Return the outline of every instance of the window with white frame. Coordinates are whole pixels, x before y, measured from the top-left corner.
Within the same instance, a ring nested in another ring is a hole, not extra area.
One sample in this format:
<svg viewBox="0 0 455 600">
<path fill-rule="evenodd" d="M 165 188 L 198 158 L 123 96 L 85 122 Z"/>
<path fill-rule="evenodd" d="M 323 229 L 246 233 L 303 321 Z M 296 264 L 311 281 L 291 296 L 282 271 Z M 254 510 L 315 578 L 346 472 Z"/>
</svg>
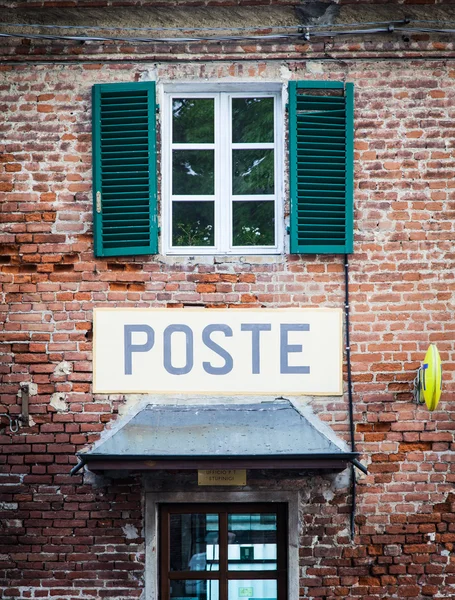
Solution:
<svg viewBox="0 0 455 600">
<path fill-rule="evenodd" d="M 268 92 L 229 91 L 174 92 L 165 94 L 165 114 L 163 126 L 163 197 L 162 226 L 164 251 L 169 254 L 273 254 L 281 251 L 283 234 L 281 195 L 282 183 L 282 138 L 280 94 L 276 91 Z"/>
</svg>

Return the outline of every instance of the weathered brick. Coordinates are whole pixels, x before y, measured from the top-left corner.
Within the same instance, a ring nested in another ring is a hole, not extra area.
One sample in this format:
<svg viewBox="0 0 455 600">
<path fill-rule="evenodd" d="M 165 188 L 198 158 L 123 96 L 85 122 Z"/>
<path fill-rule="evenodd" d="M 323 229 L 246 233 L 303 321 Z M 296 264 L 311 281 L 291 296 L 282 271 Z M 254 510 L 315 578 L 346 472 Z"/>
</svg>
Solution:
<svg viewBox="0 0 455 600">
<path fill-rule="evenodd" d="M 24 43 L 12 39 L 0 50 L 13 64 L 1 64 L 0 185 L 3 229 L 0 268 L 2 304 L 1 404 L 12 414 L 20 410 L 17 393 L 22 380 L 37 384 L 38 394 L 30 397 L 30 411 L 35 424 L 12 435 L 3 416 L 0 444 L 1 517 L 9 536 L 2 535 L 0 583 L 7 598 L 139 598 L 143 593 L 144 558 L 141 538 L 126 539 L 125 523 L 143 532 L 143 491 L 138 479 L 99 481 L 96 486 L 68 474 L 77 450 L 97 440 L 125 403 L 124 396 L 92 395 L 92 309 L 97 306 L 183 307 L 188 305 L 237 308 L 344 307 L 344 258 L 334 255 L 165 259 L 149 256 L 94 259 L 91 226 L 91 173 L 90 94 L 92 83 L 141 80 L 152 63 L 158 81 L 268 81 L 286 83 L 288 79 L 354 80 L 356 86 L 355 253 L 349 257 L 353 388 L 357 446 L 370 472 L 358 478 L 355 544 L 349 538 L 350 489 L 347 482 L 319 474 L 286 478 L 286 488 L 301 490 L 300 596 L 311 598 L 416 598 L 439 595 L 444 600 L 455 597 L 455 579 L 449 557 L 455 546 L 453 483 L 454 415 L 453 285 L 454 279 L 454 149 L 453 104 L 455 77 L 448 44 L 425 33 L 406 42 L 390 31 L 387 38 L 370 36 L 362 38 L 300 41 L 196 43 L 185 45 L 185 64 L 179 64 L 175 44 L 109 44 L 108 55 L 120 62 L 107 62 L 104 44 Z M 412 383 L 429 342 L 437 342 L 444 361 L 444 389 L 439 409 L 432 414 L 412 401 Z M 347 395 L 337 398 L 313 397 L 312 404 L 319 417 L 349 443 Z M 75 1 L 16 3 L 21 8 L 77 9 Z M 223 1 L 181 0 L 177 4 L 209 10 L 223 5 Z M 224 4 L 259 11 L 256 5 L 270 6 L 269 0 L 232 0 Z M 255 474 L 254 484 L 266 490 L 273 486 L 275 474 Z M 67 408 L 59 411 L 49 404 L 55 392 L 65 394 Z M 27 64 L 43 56 L 71 61 L 64 64 Z M 70 374 L 55 372 L 62 360 L 72 363 Z M 117 4 L 86 0 L 85 9 Z M 130 1 L 128 11 L 141 4 L 155 8 L 160 3 Z M 279 0 L 272 4 L 293 8 L 296 0 Z M 286 182 L 284 213 L 289 214 L 289 191 Z M 419 60 L 406 55 L 411 45 Z"/>
</svg>

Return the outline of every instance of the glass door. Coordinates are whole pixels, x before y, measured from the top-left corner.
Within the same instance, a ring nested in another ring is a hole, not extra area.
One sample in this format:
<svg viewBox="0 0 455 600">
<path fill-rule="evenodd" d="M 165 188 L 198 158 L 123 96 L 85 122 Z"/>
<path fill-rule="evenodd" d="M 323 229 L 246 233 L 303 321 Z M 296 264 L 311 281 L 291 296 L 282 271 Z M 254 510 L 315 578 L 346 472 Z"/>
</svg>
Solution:
<svg viewBox="0 0 455 600">
<path fill-rule="evenodd" d="M 166 505 L 161 508 L 160 541 L 160 578 L 161 600 L 285 600 L 287 593 L 287 525 L 286 504 L 255 504 L 237 503 L 233 504 L 186 504 Z"/>
</svg>

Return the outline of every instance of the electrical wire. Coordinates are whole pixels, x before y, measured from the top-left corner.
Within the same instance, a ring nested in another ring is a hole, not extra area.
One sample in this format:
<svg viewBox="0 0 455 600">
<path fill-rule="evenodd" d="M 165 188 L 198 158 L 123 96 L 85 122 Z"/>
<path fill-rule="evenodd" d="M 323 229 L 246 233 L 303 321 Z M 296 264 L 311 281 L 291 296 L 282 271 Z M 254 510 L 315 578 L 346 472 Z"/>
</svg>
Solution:
<svg viewBox="0 0 455 600">
<path fill-rule="evenodd" d="M 298 24 L 289 26 L 283 25 L 272 26 L 268 25 L 257 25 L 245 27 L 206 27 L 202 28 L 188 27 L 115 27 L 103 26 L 81 25 L 65 25 L 28 23 L 0 23 L 1 27 L 22 27 L 41 28 L 64 29 L 84 29 L 110 31 L 155 31 L 159 32 L 174 31 L 242 31 L 267 29 L 268 30 L 299 30 L 303 28 L 308 29 L 316 29 L 321 28 L 321 25 L 310 25 Z M 383 25 L 388 25 L 392 23 L 401 24 L 406 24 L 411 21 L 407 18 L 394 21 L 364 22 L 348 23 L 332 24 L 331 27 L 349 27 L 360 26 Z"/>
<path fill-rule="evenodd" d="M 95 37 L 93 36 L 73 36 L 42 34 L 12 33 L 0 33 L 0 37 L 7 37 L 33 39 L 58 40 L 63 41 L 88 41 L 93 42 L 115 41 L 143 43 L 186 43 L 206 41 L 239 41 L 277 39 L 284 39 L 301 38 L 301 34 L 270 34 L 243 36 L 222 36 L 163 38 L 145 38 L 102 36 Z"/>
<path fill-rule="evenodd" d="M 98 36 L 31 33 L 19 32 L 1 32 L 0 37 L 5 38 L 15 38 L 41 40 L 87 42 L 112 42 L 143 43 L 189 43 L 212 42 L 273 41 L 290 41 L 301 39 L 309 41 L 313 38 L 319 38 L 345 36 L 367 35 L 398 32 L 403 33 L 434 33 L 451 35 L 455 34 L 455 29 L 442 29 L 418 27 L 400 27 L 391 22 L 385 27 L 380 27 L 363 29 L 323 30 L 315 30 L 305 26 L 298 27 L 299 33 L 278 33 L 247 35 L 231 35 L 221 36 L 217 35 L 170 37 L 139 37 L 117 36 Z"/>
<path fill-rule="evenodd" d="M 442 19 L 440 20 L 424 20 L 412 19 L 412 22 L 415 23 L 439 23 L 443 22 L 448 25 L 453 24 L 451 25 L 455 25 L 455 21 L 447 21 Z"/>
<path fill-rule="evenodd" d="M 344 276 L 345 300 L 344 304 L 345 314 L 345 336 L 346 344 L 345 349 L 346 353 L 347 373 L 348 399 L 349 417 L 351 446 L 351 452 L 355 452 L 356 448 L 355 443 L 354 410 L 353 409 L 353 395 L 352 372 L 351 359 L 350 336 L 350 311 L 349 288 L 349 254 L 344 254 Z M 355 524 L 357 487 L 355 468 L 351 462 L 351 493 L 352 499 L 350 519 L 350 533 L 351 541 L 353 541 L 355 536 Z"/>
<path fill-rule="evenodd" d="M 36 57 L 27 55 L 27 59 L 21 56 L 14 59 L 0 60 L 1 65 L 37 65 L 42 66 L 51 64 L 58 65 L 78 65 L 82 63 L 111 64 L 147 64 L 158 59 L 155 54 L 151 55 L 137 55 L 119 59 L 103 55 L 96 55 L 92 57 L 83 56 L 78 60 L 71 58 L 56 58 L 51 55 L 47 58 L 40 55 Z M 326 53 L 322 52 L 305 57 L 305 61 L 347 63 L 353 61 L 369 62 L 373 60 L 377 62 L 413 62 L 441 60 L 446 61 L 455 61 L 455 53 L 450 54 L 436 54 L 430 53 L 426 56 L 418 55 L 409 55 L 399 56 L 395 54 L 385 53 L 381 56 L 373 55 L 351 55 L 339 54 L 332 56 Z M 230 54 L 221 58 L 211 59 L 207 62 L 231 64 L 233 60 L 245 63 L 253 63 L 258 60 L 264 60 L 263 55 L 259 53 L 246 55 Z M 171 54 L 167 53 L 166 56 L 159 56 L 159 60 L 169 63 L 187 63 L 194 62 L 194 57 L 188 53 L 182 54 Z M 279 62 L 302 57 L 301 51 L 275 53 L 267 58 L 267 62 Z"/>
<path fill-rule="evenodd" d="M 374 28 L 358 30 L 344 30 L 336 31 L 330 30 L 291 34 L 267 34 L 235 36 L 206 36 L 161 38 L 110 36 L 78 36 L 24 33 L 0 33 L 1 38 L 15 38 L 41 40 L 87 42 L 117 42 L 140 43 L 185 43 L 218 42 L 264 41 L 283 40 L 293 40 L 302 39 L 309 41 L 313 38 L 319 38 L 343 36 L 369 35 L 373 34 L 401 32 L 406 33 L 424 33 L 455 34 L 455 29 L 405 28 L 390 25 L 386 28 Z"/>
</svg>

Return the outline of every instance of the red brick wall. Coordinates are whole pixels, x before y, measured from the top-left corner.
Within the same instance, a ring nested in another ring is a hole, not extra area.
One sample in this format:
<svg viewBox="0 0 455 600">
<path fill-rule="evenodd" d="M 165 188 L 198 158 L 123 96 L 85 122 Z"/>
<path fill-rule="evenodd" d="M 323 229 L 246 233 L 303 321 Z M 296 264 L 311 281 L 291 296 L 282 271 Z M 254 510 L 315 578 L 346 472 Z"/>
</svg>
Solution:
<svg viewBox="0 0 455 600">
<path fill-rule="evenodd" d="M 0 507 L 3 531 L 0 537 L 0 583 L 7 598 L 121 598 L 141 596 L 144 566 L 142 488 L 136 479 L 109 482 L 68 475 L 77 450 L 96 440 L 124 403 L 123 396 L 91 396 L 91 313 L 95 306 L 183 306 L 186 302 L 217 306 L 246 305 L 254 307 L 344 306 L 342 257 L 286 256 L 280 259 L 205 261 L 153 257 L 94 259 L 91 226 L 91 158 L 90 91 L 93 83 L 136 80 L 153 65 L 83 63 L 64 65 L 1 65 L 0 188 L 4 226 L 0 256 L 3 324 L 1 404 L 11 415 L 20 412 L 17 395 L 21 381 L 37 384 L 29 409 L 35 424 L 12 434 L 3 416 L 0 434 Z M 445 60 L 349 60 L 311 64 L 296 58 L 291 61 L 236 64 L 159 64 L 158 79 L 237 77 L 268 81 L 288 78 L 353 80 L 356 91 L 355 253 L 351 258 L 351 336 L 357 441 L 370 473 L 359 481 L 356 541 L 349 542 L 350 493 L 346 485 L 334 487 L 332 477 L 316 477 L 304 499 L 301 546 L 301 596 L 312 598 L 453 598 L 455 594 L 454 525 L 454 320 L 455 267 L 454 238 L 454 118 L 455 68 Z M 444 391 L 438 410 L 432 414 L 412 402 L 412 381 L 429 342 L 437 342 L 444 364 Z M 348 440 L 347 404 L 342 398 L 313 399 L 314 410 L 340 435 Z M 308 478 L 281 485 L 308 490 Z"/>
</svg>

